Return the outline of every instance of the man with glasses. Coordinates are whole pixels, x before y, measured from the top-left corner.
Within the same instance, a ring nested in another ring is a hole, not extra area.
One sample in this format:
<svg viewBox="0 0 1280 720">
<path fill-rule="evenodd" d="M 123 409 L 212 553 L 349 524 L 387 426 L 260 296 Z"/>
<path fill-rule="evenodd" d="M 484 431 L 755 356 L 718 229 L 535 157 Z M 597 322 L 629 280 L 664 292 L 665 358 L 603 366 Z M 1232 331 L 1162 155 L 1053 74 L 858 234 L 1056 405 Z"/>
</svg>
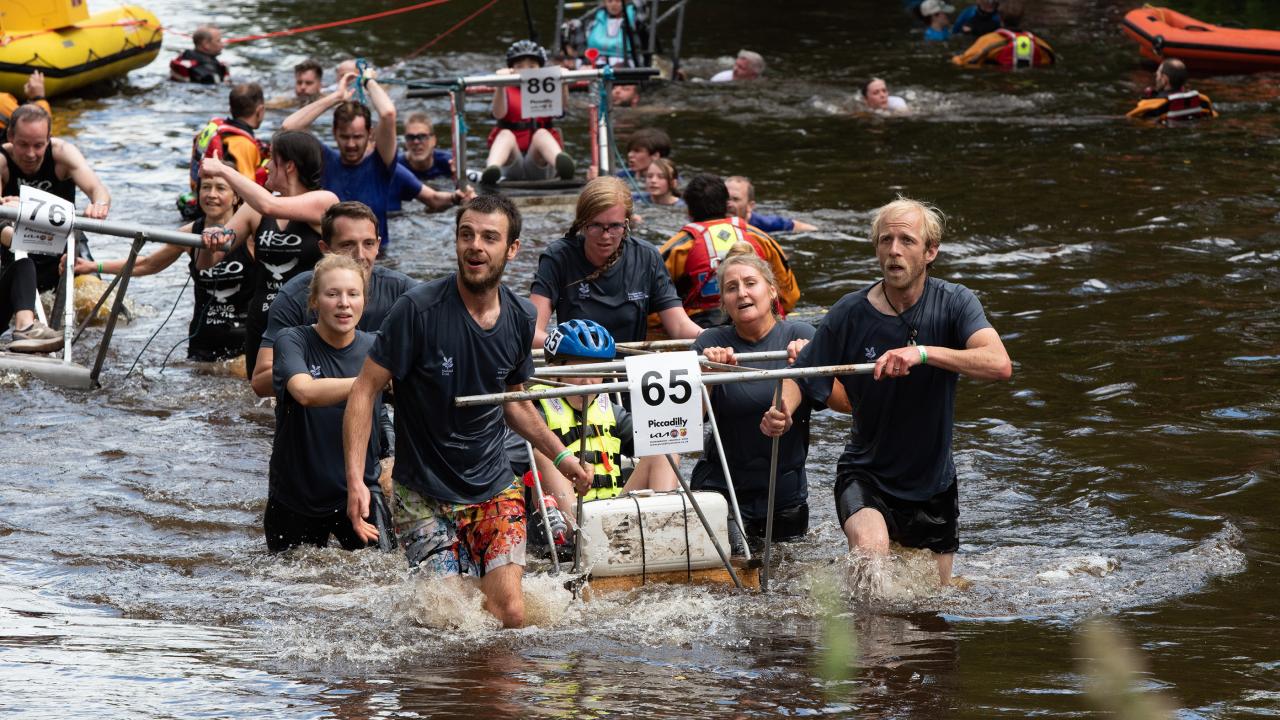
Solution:
<svg viewBox="0 0 1280 720">
<path fill-rule="evenodd" d="M 798 284 L 783 251 L 772 238 L 735 215 L 729 216 L 729 192 L 725 183 L 720 177 L 709 174 L 700 174 L 693 177 L 683 191 L 690 222 L 664 244 L 660 252 L 689 318 L 703 328 L 726 324 L 729 319 L 720 306 L 720 294 L 716 273 L 719 263 L 738 242 L 750 245 L 755 253 L 768 262 L 775 276 L 779 292 L 778 300 L 784 313 L 793 309 L 800 295 Z"/>
<path fill-rule="evenodd" d="M 396 157 L 399 164 L 409 170 L 421 182 L 451 177 L 453 173 L 453 160 L 451 152 L 437 148 L 437 137 L 434 132 L 429 117 L 424 113 L 418 112 L 410 115 L 405 123 L 404 138 L 404 150 Z"/>
</svg>

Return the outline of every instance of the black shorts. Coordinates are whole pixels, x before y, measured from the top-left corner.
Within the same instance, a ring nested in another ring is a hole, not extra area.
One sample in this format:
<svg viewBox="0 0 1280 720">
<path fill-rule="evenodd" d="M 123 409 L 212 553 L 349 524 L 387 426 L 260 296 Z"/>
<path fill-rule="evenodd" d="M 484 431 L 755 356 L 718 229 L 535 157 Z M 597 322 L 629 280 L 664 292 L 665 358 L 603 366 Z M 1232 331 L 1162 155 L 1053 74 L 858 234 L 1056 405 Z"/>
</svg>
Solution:
<svg viewBox="0 0 1280 720">
<path fill-rule="evenodd" d="M 388 552 L 395 548 L 394 536 L 390 515 L 381 489 L 375 486 L 370 487 L 370 515 L 364 519 L 379 529 L 379 541 L 367 543 L 358 537 L 344 511 L 323 517 L 312 517 L 297 513 L 269 496 L 263 522 L 264 531 L 269 552 L 276 553 L 304 544 L 320 547 L 327 546 L 330 535 L 334 536 L 345 550 L 355 550 L 367 547 L 378 547 Z"/>
<path fill-rule="evenodd" d="M 806 535 L 808 529 L 809 509 L 806 501 L 787 508 L 775 508 L 772 540 L 785 541 L 801 538 Z M 746 527 L 746 535 L 753 538 L 764 538 L 767 527 L 767 518 L 754 518 L 744 517 L 743 521 Z"/>
<path fill-rule="evenodd" d="M 957 484 L 954 479 L 948 489 L 923 501 L 904 500 L 890 495 L 869 482 L 854 478 L 838 479 L 835 488 L 836 507 L 839 521 L 842 527 L 849 517 L 864 508 L 872 508 L 880 512 L 885 519 L 890 539 L 906 547 L 925 548 L 937 553 L 955 553 L 959 546 L 958 529 L 959 504 Z"/>
</svg>

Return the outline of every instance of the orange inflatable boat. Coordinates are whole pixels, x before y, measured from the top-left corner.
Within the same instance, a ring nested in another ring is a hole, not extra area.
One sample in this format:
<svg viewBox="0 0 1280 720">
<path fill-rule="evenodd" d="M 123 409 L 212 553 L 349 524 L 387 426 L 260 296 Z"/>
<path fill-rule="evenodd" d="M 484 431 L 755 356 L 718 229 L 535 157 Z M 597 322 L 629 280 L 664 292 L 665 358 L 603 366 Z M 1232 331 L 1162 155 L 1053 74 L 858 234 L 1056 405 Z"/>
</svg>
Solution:
<svg viewBox="0 0 1280 720">
<path fill-rule="evenodd" d="M 1127 12 L 1122 24 L 1123 31 L 1137 42 L 1144 57 L 1157 62 L 1167 58 L 1176 58 L 1185 62 L 1191 71 L 1237 72 L 1241 73 L 1280 70 L 1280 31 L 1228 28 L 1201 22 L 1193 18 L 1165 8 L 1146 7 Z"/>
</svg>

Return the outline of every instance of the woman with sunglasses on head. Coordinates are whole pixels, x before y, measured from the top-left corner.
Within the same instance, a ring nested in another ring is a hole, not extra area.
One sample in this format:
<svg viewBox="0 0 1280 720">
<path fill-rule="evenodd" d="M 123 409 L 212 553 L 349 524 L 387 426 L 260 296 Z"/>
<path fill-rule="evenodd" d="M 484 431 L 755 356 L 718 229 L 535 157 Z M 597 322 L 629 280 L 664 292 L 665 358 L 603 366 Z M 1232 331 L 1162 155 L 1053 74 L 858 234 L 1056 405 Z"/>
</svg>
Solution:
<svg viewBox="0 0 1280 720">
<path fill-rule="evenodd" d="M 603 325 L 618 343 L 645 340 L 648 314 L 657 313 L 665 331 L 671 338 L 695 338 L 702 329 L 688 318 L 660 255 L 653 245 L 637 240 L 630 235 L 629 221 L 633 208 L 630 190 L 624 182 L 612 176 L 590 180 L 583 188 L 577 202 L 575 218 L 565 237 L 555 241 L 541 254 L 531 290 L 531 300 L 538 312 L 534 346 L 540 348 L 546 336 L 546 328 L 554 310 L 558 323 L 573 319 L 589 319 Z"/>
</svg>

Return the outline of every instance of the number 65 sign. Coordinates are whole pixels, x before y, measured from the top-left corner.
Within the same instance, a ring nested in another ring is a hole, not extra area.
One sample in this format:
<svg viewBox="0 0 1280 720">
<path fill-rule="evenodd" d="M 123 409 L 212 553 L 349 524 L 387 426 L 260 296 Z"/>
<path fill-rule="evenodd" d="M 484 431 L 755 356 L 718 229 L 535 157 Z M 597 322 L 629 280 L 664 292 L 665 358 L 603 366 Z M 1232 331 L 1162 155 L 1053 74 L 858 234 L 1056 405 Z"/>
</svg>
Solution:
<svg viewBox="0 0 1280 720">
<path fill-rule="evenodd" d="M 630 390 L 635 455 L 642 456 L 703 450 L 701 377 L 697 354 L 690 351 L 626 357 L 625 364 Z"/>
<path fill-rule="evenodd" d="M 56 255 L 63 252 L 75 219 L 74 206 L 62 198 L 41 190 L 25 185 L 20 187 L 20 199 L 19 216 L 15 229 L 12 244 L 13 250 Z"/>
</svg>

